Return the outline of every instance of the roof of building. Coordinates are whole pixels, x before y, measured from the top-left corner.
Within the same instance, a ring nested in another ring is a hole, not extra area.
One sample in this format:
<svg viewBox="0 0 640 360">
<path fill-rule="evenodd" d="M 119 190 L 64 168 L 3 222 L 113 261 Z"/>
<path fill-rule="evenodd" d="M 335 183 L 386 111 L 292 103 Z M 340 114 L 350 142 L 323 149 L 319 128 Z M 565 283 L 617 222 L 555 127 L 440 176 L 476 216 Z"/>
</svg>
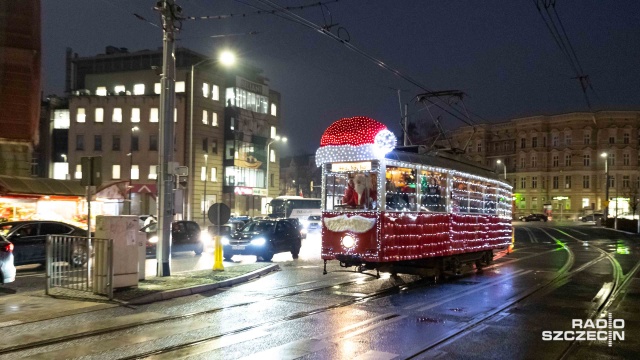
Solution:
<svg viewBox="0 0 640 360">
<path fill-rule="evenodd" d="M 68 180 L 61 180 L 46 178 L 40 178 L 20 177 L 4 175 L 0 175 L 0 195 L 34 195 L 57 196 L 84 196 L 86 193 L 86 188 L 80 185 L 80 181 Z"/>
</svg>

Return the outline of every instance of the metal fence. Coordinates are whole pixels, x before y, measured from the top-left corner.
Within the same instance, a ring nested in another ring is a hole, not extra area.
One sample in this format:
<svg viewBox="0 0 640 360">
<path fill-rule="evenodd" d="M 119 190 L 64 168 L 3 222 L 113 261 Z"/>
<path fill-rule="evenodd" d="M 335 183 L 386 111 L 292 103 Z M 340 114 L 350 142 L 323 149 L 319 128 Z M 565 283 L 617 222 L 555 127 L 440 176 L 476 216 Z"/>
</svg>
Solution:
<svg viewBox="0 0 640 360">
<path fill-rule="evenodd" d="M 113 240 L 61 235 L 48 235 L 47 240 L 46 274 L 46 295 L 89 295 L 87 294 L 106 296 L 111 300 L 113 299 Z"/>
</svg>

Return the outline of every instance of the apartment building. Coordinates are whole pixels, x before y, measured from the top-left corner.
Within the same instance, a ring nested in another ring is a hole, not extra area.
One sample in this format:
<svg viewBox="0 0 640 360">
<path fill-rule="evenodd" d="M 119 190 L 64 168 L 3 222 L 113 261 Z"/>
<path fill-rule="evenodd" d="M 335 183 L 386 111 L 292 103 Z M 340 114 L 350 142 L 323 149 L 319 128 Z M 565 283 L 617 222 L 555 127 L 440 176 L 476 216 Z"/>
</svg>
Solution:
<svg viewBox="0 0 640 360">
<path fill-rule="evenodd" d="M 176 63 L 173 160 L 180 166 L 187 166 L 190 175 L 176 179 L 176 217 L 205 222 L 207 209 L 215 202 L 225 202 L 235 213 L 257 215 L 270 194 L 265 187 L 266 169 L 266 145 L 270 138 L 277 136 L 280 123 L 280 94 L 270 88 L 260 69 L 241 63 L 229 69 L 224 68 L 215 60 L 184 48 L 178 48 L 175 53 Z M 160 77 L 162 62 L 162 50 L 146 50 L 134 52 L 109 46 L 104 54 L 86 57 L 80 57 L 67 50 L 67 76 L 66 87 L 69 95 L 68 152 L 64 158 L 63 171 L 67 171 L 70 178 L 77 179 L 82 177 L 81 157 L 102 156 L 103 184 L 97 195 L 110 198 L 103 198 L 103 212 L 111 213 L 155 214 L 159 157 Z M 274 152 L 270 172 L 277 180 L 279 176 L 279 156 Z M 53 159 L 59 159 L 60 155 L 54 154 Z"/>
<path fill-rule="evenodd" d="M 514 216 L 547 212 L 555 218 L 576 219 L 582 215 L 603 210 L 606 206 L 610 216 L 632 213 L 640 195 L 640 111 L 600 111 L 596 112 L 580 112 L 519 118 L 496 124 L 482 124 L 475 127 L 465 127 L 455 130 L 452 135 L 454 145 L 465 150 L 466 154 L 474 160 L 494 168 L 514 186 Z M 606 181 L 609 172 L 608 199 Z"/>
</svg>

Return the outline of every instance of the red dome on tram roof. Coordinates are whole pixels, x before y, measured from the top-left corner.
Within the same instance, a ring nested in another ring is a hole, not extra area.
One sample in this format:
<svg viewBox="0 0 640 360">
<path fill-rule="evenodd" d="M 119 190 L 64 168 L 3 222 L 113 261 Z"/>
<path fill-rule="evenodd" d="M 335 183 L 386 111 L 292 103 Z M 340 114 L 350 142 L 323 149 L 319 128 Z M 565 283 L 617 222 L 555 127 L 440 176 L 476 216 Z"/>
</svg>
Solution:
<svg viewBox="0 0 640 360">
<path fill-rule="evenodd" d="M 367 144 L 374 144 L 374 139 L 379 132 L 388 128 L 383 124 L 368 117 L 352 117 L 338 120 L 328 127 L 326 131 L 322 134 L 320 146 L 335 145 L 350 145 L 357 146 Z"/>
</svg>

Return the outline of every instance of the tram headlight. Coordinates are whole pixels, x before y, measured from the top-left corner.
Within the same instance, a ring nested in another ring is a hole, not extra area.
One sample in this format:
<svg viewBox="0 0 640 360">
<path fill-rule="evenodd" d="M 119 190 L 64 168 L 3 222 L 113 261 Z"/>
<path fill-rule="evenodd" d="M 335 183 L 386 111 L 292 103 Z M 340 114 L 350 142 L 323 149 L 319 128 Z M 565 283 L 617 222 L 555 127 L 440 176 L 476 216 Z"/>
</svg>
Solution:
<svg viewBox="0 0 640 360">
<path fill-rule="evenodd" d="M 346 235 L 341 239 L 341 243 L 343 247 L 348 248 L 353 248 L 355 245 L 355 239 L 350 235 Z"/>
</svg>

